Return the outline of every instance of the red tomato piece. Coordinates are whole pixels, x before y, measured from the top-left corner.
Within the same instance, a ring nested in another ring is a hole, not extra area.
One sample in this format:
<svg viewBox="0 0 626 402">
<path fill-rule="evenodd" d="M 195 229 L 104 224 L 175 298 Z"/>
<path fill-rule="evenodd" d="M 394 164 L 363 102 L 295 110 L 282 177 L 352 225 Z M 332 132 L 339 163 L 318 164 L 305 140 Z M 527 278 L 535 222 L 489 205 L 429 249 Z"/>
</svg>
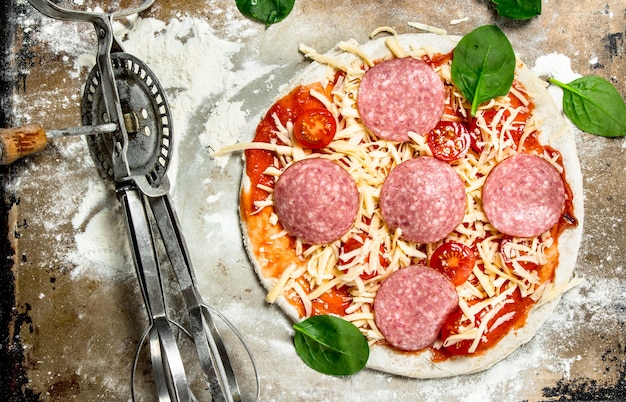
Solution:
<svg viewBox="0 0 626 402">
<path fill-rule="evenodd" d="M 344 243 L 340 246 L 339 255 L 347 254 L 359 248 L 361 248 L 363 243 L 355 238 L 351 237 Z M 354 257 L 352 257 L 345 261 L 340 258 L 338 262 L 338 266 L 347 265 L 353 261 Z"/>
<path fill-rule="evenodd" d="M 443 244 L 434 251 L 430 259 L 430 267 L 437 270 L 449 278 L 456 287 L 463 284 L 468 278 L 476 262 L 476 256 L 473 250 L 463 244 L 451 241 Z"/>
<path fill-rule="evenodd" d="M 469 126 L 470 144 L 471 147 L 475 152 L 480 153 L 484 150 L 484 146 L 485 146 L 483 137 L 482 132 L 480 128 L 476 123 L 477 119 L 476 118 L 472 118 Z"/>
<path fill-rule="evenodd" d="M 301 111 L 296 117 L 294 123 L 294 129 L 293 134 L 297 142 L 303 147 L 317 149 L 327 146 L 333 139 L 336 133 L 336 121 L 331 112 L 326 109 L 316 108 Z"/>
<path fill-rule="evenodd" d="M 469 132 L 464 123 L 448 121 L 441 121 L 427 136 L 427 143 L 434 157 L 443 161 L 450 162 L 461 158 L 465 156 L 470 146 L 471 141 Z"/>
</svg>

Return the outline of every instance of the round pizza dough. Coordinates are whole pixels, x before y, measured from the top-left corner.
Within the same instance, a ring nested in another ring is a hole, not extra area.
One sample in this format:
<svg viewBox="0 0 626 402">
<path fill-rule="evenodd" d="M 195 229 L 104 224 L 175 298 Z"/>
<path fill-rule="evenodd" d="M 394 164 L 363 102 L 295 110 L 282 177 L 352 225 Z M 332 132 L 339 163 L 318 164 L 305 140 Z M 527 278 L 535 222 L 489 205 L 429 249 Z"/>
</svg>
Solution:
<svg viewBox="0 0 626 402">
<path fill-rule="evenodd" d="M 578 221 L 578 225 L 563 232 L 558 241 L 559 261 L 555 277 L 555 286 L 565 284 L 572 278 L 582 237 L 583 215 L 583 198 L 582 175 L 576 149 L 573 126 L 566 121 L 547 90 L 545 82 L 536 77 L 524 63 L 518 60 L 514 77 L 523 84 L 535 105 L 534 114 L 540 123 L 540 140 L 561 152 L 566 172 L 566 177 L 574 196 L 574 213 Z M 497 344 L 486 352 L 478 355 L 452 358 L 436 363 L 431 360 L 431 352 L 426 348 L 420 353 L 409 354 L 381 345 L 376 344 L 371 347 L 367 368 L 404 376 L 423 379 L 449 377 L 479 372 L 487 369 L 513 352 L 531 339 L 556 308 L 561 297 L 560 295 L 542 305 L 535 305 L 528 314 L 525 325 L 521 328 L 512 331 Z M 437 53 L 445 54 L 453 50 L 461 37 L 457 36 L 428 34 L 404 34 L 396 37 L 403 48 L 428 48 Z M 298 85 L 324 81 L 329 66 L 313 62 L 284 87 L 284 91 L 275 99 L 279 99 Z M 361 50 L 373 60 L 389 57 L 390 51 L 385 43 L 386 37 L 381 37 L 361 45 Z M 273 280 L 262 276 L 259 262 L 253 254 L 245 221 L 242 220 L 244 242 L 256 271 L 264 287 L 269 291 L 273 286 Z M 280 295 L 275 303 L 294 321 L 300 321 L 296 309 Z M 353 54 L 334 49 L 327 54 L 346 63 L 357 58 Z M 242 192 L 250 191 L 250 182 L 243 170 Z"/>
</svg>

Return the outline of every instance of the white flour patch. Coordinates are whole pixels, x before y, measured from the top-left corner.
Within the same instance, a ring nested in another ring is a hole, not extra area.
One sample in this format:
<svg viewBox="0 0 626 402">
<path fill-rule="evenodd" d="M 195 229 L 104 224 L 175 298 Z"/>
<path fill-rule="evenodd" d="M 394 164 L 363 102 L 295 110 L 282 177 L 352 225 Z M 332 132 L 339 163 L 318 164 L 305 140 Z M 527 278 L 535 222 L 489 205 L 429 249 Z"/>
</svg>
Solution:
<svg viewBox="0 0 626 402">
<path fill-rule="evenodd" d="M 187 137 L 191 131 L 197 135 L 201 145 L 206 148 L 206 155 L 209 159 L 210 148 L 217 149 L 224 143 L 233 143 L 244 135 L 249 124 L 249 117 L 241 101 L 232 101 L 241 89 L 251 82 L 270 73 L 276 67 L 252 61 L 245 62 L 240 69 L 236 70 L 234 60 L 244 49 L 241 35 L 253 35 L 243 29 L 239 40 L 230 41 L 218 38 L 207 20 L 185 17 L 171 20 L 167 23 L 154 19 L 137 18 L 129 26 L 117 25 L 117 36 L 123 38 L 123 44 L 128 52 L 138 57 L 152 69 L 167 93 L 174 123 L 175 154 L 170 166 L 173 192 L 176 185 L 176 177 L 180 174 L 178 166 L 183 162 L 188 169 L 190 160 L 183 160 L 184 155 L 176 150 L 182 148 L 182 144 L 196 140 Z"/>
<path fill-rule="evenodd" d="M 232 142 L 234 133 L 244 133 L 247 126 L 247 113 L 241 109 L 243 102 L 235 102 L 231 103 L 225 102 L 221 102 L 214 107 L 209 114 L 208 119 L 205 125 L 205 132 L 200 138 L 201 144 L 206 147 L 217 151 L 223 145 Z M 216 161 L 224 162 L 226 158 L 218 157 Z"/>
<path fill-rule="evenodd" d="M 571 69 L 571 61 L 566 55 L 555 53 L 550 54 L 538 57 L 532 70 L 537 76 L 546 78 L 550 77 L 564 83 L 568 83 L 582 76 Z M 563 94 L 561 89 L 555 85 L 549 85 L 548 91 L 561 111 Z"/>
<path fill-rule="evenodd" d="M 151 69 L 166 93 L 174 124 L 173 133 L 174 143 L 168 175 L 175 204 L 187 205 L 189 199 L 197 199 L 198 186 L 187 186 L 210 157 L 210 150 L 246 138 L 249 132 L 249 117 L 241 100 L 232 100 L 243 86 L 271 73 L 274 67 L 249 60 L 236 69 L 234 60 L 243 51 L 242 36 L 254 34 L 246 20 L 230 25 L 234 32 L 238 32 L 239 38 L 228 40 L 218 37 L 207 19 L 183 17 L 166 22 L 155 19 L 130 16 L 127 20 L 113 23 L 115 34 L 126 52 L 137 57 Z M 85 197 L 78 197 L 74 202 L 66 198 L 55 210 L 57 215 L 63 213 L 58 219 L 46 218 L 44 226 L 52 233 L 70 212 L 71 225 L 76 231 L 74 237 L 76 249 L 58 257 L 76 265 L 71 277 L 78 279 L 85 275 L 103 278 L 113 278 L 133 273 L 123 211 L 114 197 L 112 188 L 104 182 L 90 181 L 83 183 L 86 187 Z M 47 45 L 53 54 L 61 54 L 74 65 L 69 75 L 76 78 L 95 65 L 96 43 L 93 27 L 89 24 L 58 21 L 44 16 L 37 31 L 36 40 Z M 193 231 L 189 236 L 193 243 L 203 243 L 213 237 L 221 237 L 221 244 L 239 242 L 236 212 L 231 215 L 209 214 L 194 222 L 208 229 Z M 62 157 L 84 163 L 87 169 L 96 169 L 83 141 L 69 141 L 58 146 Z M 218 200 L 219 196 L 211 193 L 210 184 L 200 181 L 201 190 L 206 192 L 204 201 Z M 20 21 L 26 30 L 34 30 L 39 22 L 34 19 Z M 202 209 L 202 201 L 191 201 L 190 209 Z M 222 237 L 216 231 L 231 234 Z M 185 183 L 177 187 L 179 178 Z M 32 165 L 33 175 L 38 167 Z M 65 173 L 57 170 L 59 176 Z"/>
<path fill-rule="evenodd" d="M 77 214 L 72 219 L 72 225 L 75 230 L 81 229 L 82 226 L 87 224 L 94 209 L 102 209 L 98 208 L 106 198 L 106 197 L 110 190 L 101 182 L 89 181 L 88 189 L 83 201 L 80 205 Z"/>
<path fill-rule="evenodd" d="M 69 252 L 68 259 L 77 266 L 71 271 L 71 278 L 77 279 L 86 274 L 98 278 L 118 279 L 134 275 L 133 263 L 126 233 L 125 221 L 122 217 L 122 211 L 119 205 L 113 204 L 96 211 L 86 225 L 84 230 L 76 232 L 75 237 L 77 249 Z"/>
</svg>

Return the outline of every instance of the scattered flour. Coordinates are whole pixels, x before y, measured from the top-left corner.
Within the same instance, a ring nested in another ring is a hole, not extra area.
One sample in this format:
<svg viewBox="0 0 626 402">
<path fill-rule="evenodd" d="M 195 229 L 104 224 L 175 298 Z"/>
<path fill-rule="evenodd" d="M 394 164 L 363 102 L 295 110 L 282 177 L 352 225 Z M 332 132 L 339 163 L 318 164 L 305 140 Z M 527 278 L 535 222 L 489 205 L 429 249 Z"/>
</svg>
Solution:
<svg viewBox="0 0 626 402">
<path fill-rule="evenodd" d="M 190 139 L 189 132 L 193 131 L 201 145 L 206 148 L 206 158 L 209 158 L 210 149 L 218 149 L 221 145 L 238 141 L 248 134 L 249 118 L 242 101 L 231 100 L 243 85 L 271 73 L 275 66 L 246 61 L 237 71 L 232 59 L 238 56 L 244 46 L 241 40 L 226 40 L 218 37 L 206 19 L 183 17 L 173 19 L 167 23 L 153 18 L 141 18 L 135 15 L 113 23 L 114 32 L 125 51 L 141 59 L 154 73 L 166 93 L 174 124 L 174 151 L 168 171 L 172 193 L 182 200 L 187 196 L 185 186 L 177 190 L 177 178 L 188 174 L 191 162 L 180 151 Z M 71 218 L 75 233 L 76 248 L 66 257 L 78 267 L 72 271 L 72 277 L 77 279 L 86 274 L 112 278 L 127 272 L 132 263 L 129 257 L 125 221 L 117 216 L 123 213 L 106 183 L 90 180 L 85 198 L 79 203 L 77 213 Z M 36 33 L 35 41 L 48 44 L 51 52 L 71 57 L 73 68 L 69 73 L 71 77 L 78 79 L 95 64 L 96 43 L 93 27 L 89 24 L 64 22 L 44 17 L 39 22 L 36 18 L 23 19 L 20 24 Z M 65 158 L 91 158 L 84 146 L 68 142 L 67 147 L 59 147 Z M 223 226 L 227 224 L 222 214 L 215 214 L 201 218 L 212 230 L 223 230 L 227 233 L 237 233 Z M 253 35 L 246 27 L 249 22 L 242 21 L 238 31 L 244 35 Z M 97 266 L 97 272 L 82 267 L 90 265 Z M 229 158 L 221 158 L 218 162 L 224 166 Z M 185 167 L 183 174 L 179 168 L 182 163 Z M 191 128 L 193 124 L 199 125 L 200 129 Z M 39 29 L 33 30 L 40 23 Z M 65 40 L 58 40 L 61 35 Z"/>
<path fill-rule="evenodd" d="M 232 59 L 242 50 L 243 45 L 241 41 L 230 41 L 218 38 L 207 20 L 188 17 L 183 17 L 166 23 L 152 18 L 140 18 L 132 19 L 129 25 L 116 24 L 116 36 L 121 39 L 126 51 L 138 57 L 152 69 L 167 93 L 174 123 L 174 131 L 175 147 L 186 141 L 191 121 L 208 100 L 214 100 L 207 118 L 204 114 L 206 131 L 200 134 L 201 144 L 207 148 L 212 141 L 211 137 L 230 137 L 232 142 L 233 133 L 242 133 L 248 118 L 246 111 L 241 109 L 242 102 L 231 102 L 230 98 L 237 94 L 237 89 L 271 70 L 272 66 L 266 66 L 255 63 L 249 63 L 240 71 L 235 71 Z M 176 172 L 181 161 L 181 153 L 174 153 L 169 170 Z M 176 174 L 170 174 L 170 180 L 175 181 Z"/>
<path fill-rule="evenodd" d="M 127 238 L 127 232 L 124 219 L 120 219 L 122 213 L 120 205 L 114 202 L 96 212 L 90 211 L 92 215 L 86 223 L 84 230 L 78 230 L 75 235 L 76 249 L 69 252 L 68 259 L 77 266 L 70 272 L 73 279 L 78 279 L 84 275 L 89 275 L 95 277 L 105 277 L 111 279 L 118 279 L 134 275 L 133 264 L 131 253 Z"/>
</svg>

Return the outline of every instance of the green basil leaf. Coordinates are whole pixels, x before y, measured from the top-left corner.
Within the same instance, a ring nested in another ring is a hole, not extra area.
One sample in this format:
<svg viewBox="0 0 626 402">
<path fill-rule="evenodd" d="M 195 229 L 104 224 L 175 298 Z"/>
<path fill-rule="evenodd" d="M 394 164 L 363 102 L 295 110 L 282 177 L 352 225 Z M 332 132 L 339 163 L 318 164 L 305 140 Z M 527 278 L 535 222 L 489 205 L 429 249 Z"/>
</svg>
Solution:
<svg viewBox="0 0 626 402">
<path fill-rule="evenodd" d="M 317 315 L 294 325 L 295 332 L 294 341 L 296 352 L 305 363 L 313 369 L 324 374 L 337 375 L 341 376 L 354 374 L 364 367 L 369 357 L 369 347 L 366 338 L 354 324 L 335 316 L 327 315 Z"/>
<path fill-rule="evenodd" d="M 542 0 L 492 0 L 496 7 L 496 10 L 500 16 L 507 18 L 520 20 L 524 20 L 532 18 L 541 14 L 542 8 Z"/>
<path fill-rule="evenodd" d="M 236 4 L 241 13 L 251 18 L 264 23 L 268 26 L 283 20 L 292 11 L 295 1 L 296 0 L 236 0 Z"/>
<path fill-rule="evenodd" d="M 477 28 L 462 38 L 454 49 L 451 69 L 452 79 L 456 86 L 460 89 L 467 100 L 472 104 L 471 113 L 474 117 L 478 106 L 482 103 L 498 96 L 503 96 L 508 93 L 513 82 L 516 60 L 513 49 L 508 39 L 500 29 L 493 25 L 486 25 Z"/>
<path fill-rule="evenodd" d="M 626 104 L 617 89 L 609 82 L 603 78 L 596 76 L 585 76 L 565 84 L 553 78 L 547 80 L 563 89 L 563 112 L 576 127 L 591 134 L 608 137 L 618 137 L 626 135 Z"/>
</svg>

